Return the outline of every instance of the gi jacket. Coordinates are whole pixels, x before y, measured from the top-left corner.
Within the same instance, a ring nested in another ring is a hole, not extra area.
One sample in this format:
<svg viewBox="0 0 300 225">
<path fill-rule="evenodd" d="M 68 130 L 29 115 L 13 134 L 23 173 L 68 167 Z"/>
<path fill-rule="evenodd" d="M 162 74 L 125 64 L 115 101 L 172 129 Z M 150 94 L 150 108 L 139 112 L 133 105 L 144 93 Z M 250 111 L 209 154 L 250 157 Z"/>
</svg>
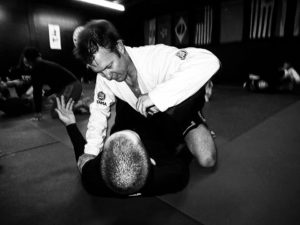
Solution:
<svg viewBox="0 0 300 225">
<path fill-rule="evenodd" d="M 218 71 L 220 64 L 218 58 L 209 51 L 204 49 L 192 48 L 179 49 L 161 44 L 141 47 L 125 47 L 137 70 L 138 82 L 142 94 L 148 93 L 152 101 L 162 113 L 169 108 L 182 102 L 195 93 Z M 95 87 L 94 100 L 90 107 L 90 118 L 88 123 L 88 127 L 86 135 L 87 144 L 85 146 L 85 153 L 96 155 L 102 150 L 104 141 L 106 134 L 111 105 L 115 102 L 115 96 L 128 103 L 132 108 L 136 109 L 137 98 L 125 82 L 118 82 L 114 80 L 110 81 L 98 74 Z"/>
</svg>

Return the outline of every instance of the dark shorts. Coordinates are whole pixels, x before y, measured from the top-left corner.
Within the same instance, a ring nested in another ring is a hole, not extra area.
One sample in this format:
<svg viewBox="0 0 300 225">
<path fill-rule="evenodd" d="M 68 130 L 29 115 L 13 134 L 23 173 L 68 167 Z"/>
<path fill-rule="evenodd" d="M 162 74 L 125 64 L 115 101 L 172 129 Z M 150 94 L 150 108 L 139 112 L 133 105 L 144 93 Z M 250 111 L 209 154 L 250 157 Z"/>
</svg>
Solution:
<svg viewBox="0 0 300 225">
<path fill-rule="evenodd" d="M 156 155 L 159 151 L 162 154 L 168 154 L 174 150 L 178 144 L 184 143 L 184 137 L 187 132 L 200 124 L 206 123 L 201 115 L 201 112 L 205 102 L 204 95 L 205 92 L 203 87 L 203 90 L 201 89 L 195 94 L 180 104 L 169 109 L 165 112 L 160 112 L 146 118 L 136 111 L 129 105 L 125 102 L 119 99 L 117 99 L 115 124 L 111 131 L 112 133 L 120 130 L 129 129 L 137 132 L 140 136 L 147 149 L 151 151 Z M 153 146 L 153 143 L 160 143 L 160 146 Z M 149 140 L 149 148 L 147 145 Z M 160 148 L 163 150 L 156 150 Z"/>
<path fill-rule="evenodd" d="M 166 111 L 166 115 L 167 113 L 174 121 L 174 123 L 176 123 L 179 130 L 182 135 L 185 136 L 188 132 L 190 130 L 196 127 L 200 124 L 205 124 L 206 126 L 205 120 L 202 114 L 202 110 L 204 106 L 205 102 L 205 88 L 203 87 L 196 93 L 178 105 L 171 108 Z"/>
</svg>

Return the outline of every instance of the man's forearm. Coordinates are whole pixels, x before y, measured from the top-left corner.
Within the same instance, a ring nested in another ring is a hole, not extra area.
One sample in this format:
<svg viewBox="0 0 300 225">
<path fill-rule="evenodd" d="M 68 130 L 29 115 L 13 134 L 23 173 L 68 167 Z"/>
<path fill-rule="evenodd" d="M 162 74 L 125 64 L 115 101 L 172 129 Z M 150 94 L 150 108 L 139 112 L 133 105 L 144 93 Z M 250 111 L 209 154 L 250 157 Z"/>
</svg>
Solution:
<svg viewBox="0 0 300 225">
<path fill-rule="evenodd" d="M 74 150 L 76 162 L 77 162 L 79 158 L 84 152 L 84 147 L 86 143 L 86 141 L 79 130 L 76 124 L 74 123 L 67 126 L 66 127 L 67 131 L 72 143 Z"/>
</svg>

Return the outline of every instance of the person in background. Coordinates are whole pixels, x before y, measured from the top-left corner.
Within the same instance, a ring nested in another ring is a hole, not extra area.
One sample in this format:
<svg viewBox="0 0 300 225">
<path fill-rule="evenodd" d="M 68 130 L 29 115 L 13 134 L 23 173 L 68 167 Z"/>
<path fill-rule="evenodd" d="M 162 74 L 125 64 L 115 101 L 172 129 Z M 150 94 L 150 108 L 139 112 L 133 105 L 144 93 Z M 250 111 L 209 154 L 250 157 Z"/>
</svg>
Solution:
<svg viewBox="0 0 300 225">
<path fill-rule="evenodd" d="M 18 79 L 16 78 L 12 80 L 8 80 L 4 81 L 0 78 L 0 111 L 2 111 L 3 112 L 5 116 L 11 117 L 20 116 L 28 113 L 32 113 L 33 111 L 33 107 L 32 92 L 30 86 L 26 84 L 26 82 L 22 79 Z"/>
<path fill-rule="evenodd" d="M 295 69 L 290 62 L 285 61 L 282 65 L 278 67 L 278 69 L 274 71 L 271 75 L 267 76 L 252 74 L 249 75 L 248 79 L 244 82 L 243 87 L 245 89 L 256 92 L 290 92 L 299 91 L 300 83 L 300 77 L 298 73 Z"/>
<path fill-rule="evenodd" d="M 82 88 L 81 82 L 77 79 L 75 75 L 68 70 L 62 66 L 56 63 L 42 58 L 41 54 L 36 48 L 30 47 L 26 47 L 23 53 L 23 61 L 25 65 L 30 69 L 32 80 L 33 90 L 33 94 L 35 110 L 34 120 L 40 120 L 42 117 L 42 107 L 43 85 L 47 85 L 51 89 L 47 91 L 43 95 L 47 97 L 54 94 L 58 96 L 64 95 L 67 99 L 71 98 L 75 101 L 79 100 L 81 96 Z M 52 118 L 57 118 L 57 115 L 55 111 L 56 105 L 56 101 L 53 101 L 50 111 Z"/>
<path fill-rule="evenodd" d="M 7 71 L 9 72 L 7 77 L 6 78 L 6 83 L 7 87 L 11 88 L 15 88 L 16 93 L 18 97 L 22 98 L 33 99 L 33 91 L 31 77 L 30 71 L 23 64 L 21 65 L 13 66 Z"/>
</svg>

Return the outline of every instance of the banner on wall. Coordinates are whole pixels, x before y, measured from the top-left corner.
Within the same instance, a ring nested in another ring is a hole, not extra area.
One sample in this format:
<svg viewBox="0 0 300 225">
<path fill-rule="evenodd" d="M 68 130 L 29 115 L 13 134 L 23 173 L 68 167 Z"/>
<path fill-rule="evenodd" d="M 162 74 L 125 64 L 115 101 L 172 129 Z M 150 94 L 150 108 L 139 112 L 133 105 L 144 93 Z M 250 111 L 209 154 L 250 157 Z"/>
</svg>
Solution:
<svg viewBox="0 0 300 225">
<path fill-rule="evenodd" d="M 59 25 L 49 24 L 48 25 L 49 33 L 49 37 L 50 49 L 56 49 L 61 50 L 61 44 L 60 29 Z"/>
<path fill-rule="evenodd" d="M 175 17 L 174 30 L 175 41 L 175 45 L 182 46 L 180 45 L 185 46 L 189 45 L 189 37 L 188 20 L 188 16 L 186 15 L 179 15 Z"/>
<path fill-rule="evenodd" d="M 285 30 L 285 26 L 287 13 L 287 0 L 279 0 L 278 3 L 276 21 L 275 31 L 275 35 L 279 37 L 284 37 Z"/>
<path fill-rule="evenodd" d="M 250 27 L 249 38 L 251 39 L 270 38 L 271 36 L 271 31 L 273 20 L 273 15 L 275 0 L 252 0 L 251 3 Z"/>
<path fill-rule="evenodd" d="M 299 30 L 300 24 L 300 0 L 297 0 L 297 3 L 295 17 L 294 30 L 293 35 L 295 36 L 299 36 L 300 34 L 300 28 Z"/>
<path fill-rule="evenodd" d="M 162 43 L 168 45 L 172 44 L 171 43 L 171 17 L 170 15 L 166 15 L 157 18 L 157 43 Z"/>
<path fill-rule="evenodd" d="M 156 39 L 156 19 L 154 18 L 152 19 L 151 19 L 147 21 L 145 21 L 144 28 L 144 39 L 145 45 L 154 45 L 156 40 L 155 37 Z"/>
<path fill-rule="evenodd" d="M 195 15 L 195 19 L 196 23 L 195 22 L 194 43 L 196 45 L 201 45 L 210 44 L 212 40 L 212 36 L 213 18 L 213 10 L 211 6 L 207 5 L 197 11 Z"/>
</svg>

